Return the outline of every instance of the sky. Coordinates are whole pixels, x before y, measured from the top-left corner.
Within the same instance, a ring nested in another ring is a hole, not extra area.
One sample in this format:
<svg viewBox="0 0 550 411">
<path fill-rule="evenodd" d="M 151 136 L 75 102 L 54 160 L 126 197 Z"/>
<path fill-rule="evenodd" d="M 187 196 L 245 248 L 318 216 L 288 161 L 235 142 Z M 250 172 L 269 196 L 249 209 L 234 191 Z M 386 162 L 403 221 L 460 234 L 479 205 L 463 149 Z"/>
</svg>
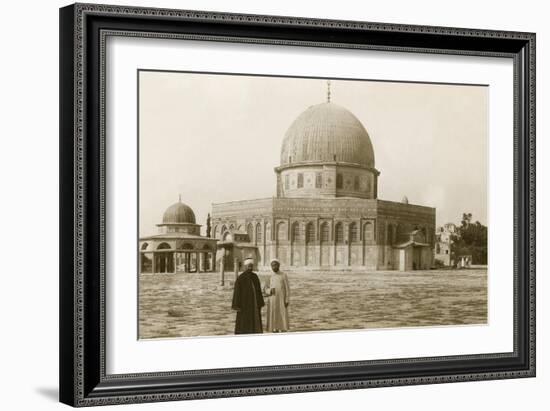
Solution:
<svg viewBox="0 0 550 411">
<path fill-rule="evenodd" d="M 286 131 L 296 117 L 310 106 L 326 101 L 327 87 L 326 79 L 317 79 L 190 73 L 141 71 L 139 79 L 139 178 L 140 236 L 155 234 L 165 209 L 179 198 L 193 209 L 204 234 L 207 214 L 211 211 L 211 203 L 270 197 L 277 195 L 274 168 L 280 164 L 281 144 Z M 488 92 L 487 86 L 430 84 L 331 79 L 331 101 L 350 110 L 365 126 L 374 147 L 375 165 L 380 172 L 378 183 L 378 199 L 398 202 L 406 195 L 410 203 L 436 208 L 436 225 L 452 222 L 459 223 L 463 212 L 473 213 L 473 221 L 487 222 Z"/>
</svg>

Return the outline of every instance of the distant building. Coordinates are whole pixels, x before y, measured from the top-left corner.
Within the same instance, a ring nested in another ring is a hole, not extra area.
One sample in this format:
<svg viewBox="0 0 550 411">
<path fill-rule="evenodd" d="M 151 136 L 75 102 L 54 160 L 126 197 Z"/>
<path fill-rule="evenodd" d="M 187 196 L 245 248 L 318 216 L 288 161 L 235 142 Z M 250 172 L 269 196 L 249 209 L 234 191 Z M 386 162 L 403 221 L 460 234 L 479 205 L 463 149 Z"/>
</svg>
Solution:
<svg viewBox="0 0 550 411">
<path fill-rule="evenodd" d="M 192 209 L 182 202 L 180 197 L 180 201 L 172 205 L 164 212 L 162 222 L 158 225 L 160 234 L 143 237 L 139 239 L 140 255 L 140 274 L 172 273 L 207 272 L 216 270 L 215 256 L 217 239 L 200 236 L 200 225 L 196 223 L 195 215 Z"/>
<path fill-rule="evenodd" d="M 471 268 L 472 260 L 472 255 L 461 255 L 457 257 L 457 268 Z"/>
<path fill-rule="evenodd" d="M 443 226 L 438 228 L 436 232 L 435 245 L 435 260 L 439 260 L 444 266 L 449 266 L 454 265 L 454 261 L 452 259 L 451 251 L 452 239 L 452 235 L 457 232 L 457 228 L 455 224 L 451 223 L 448 223 Z"/>
<path fill-rule="evenodd" d="M 347 109 L 331 102 L 329 97 L 327 102 L 311 106 L 296 118 L 286 133 L 281 147 L 280 164 L 275 170 L 277 179 L 276 197 L 212 204 L 212 236 L 220 240 L 220 247 L 236 232 L 246 232 L 249 244 L 257 249 L 258 266 L 267 268 L 272 257 L 278 258 L 285 270 L 321 269 L 326 270 L 397 270 L 428 269 L 433 265 L 435 234 L 435 208 L 410 204 L 406 197 L 400 202 L 378 200 L 378 178 L 380 173 L 375 167 L 374 151 L 369 135 L 360 121 Z M 226 264 L 241 263 L 241 253 L 233 256 L 231 247 L 222 247 Z"/>
</svg>

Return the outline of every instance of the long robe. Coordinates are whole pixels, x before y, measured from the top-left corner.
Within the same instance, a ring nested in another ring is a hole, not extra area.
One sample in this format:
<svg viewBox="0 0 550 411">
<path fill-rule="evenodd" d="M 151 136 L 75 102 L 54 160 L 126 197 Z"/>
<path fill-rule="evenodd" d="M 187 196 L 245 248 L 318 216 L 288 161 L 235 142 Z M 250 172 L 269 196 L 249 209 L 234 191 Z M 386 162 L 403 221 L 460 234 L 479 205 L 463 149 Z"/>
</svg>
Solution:
<svg viewBox="0 0 550 411">
<path fill-rule="evenodd" d="M 286 274 L 280 271 L 276 273 L 274 271 L 269 278 L 265 287 L 267 294 L 271 293 L 267 300 L 267 332 L 280 331 L 289 331 L 288 305 L 290 301 L 290 291 L 288 279 Z"/>
<path fill-rule="evenodd" d="M 235 334 L 263 333 L 261 314 L 261 308 L 265 305 L 262 293 L 259 279 L 256 273 L 252 272 L 244 272 L 239 276 L 235 282 L 232 304 L 232 309 L 237 310 L 235 329 Z"/>
</svg>

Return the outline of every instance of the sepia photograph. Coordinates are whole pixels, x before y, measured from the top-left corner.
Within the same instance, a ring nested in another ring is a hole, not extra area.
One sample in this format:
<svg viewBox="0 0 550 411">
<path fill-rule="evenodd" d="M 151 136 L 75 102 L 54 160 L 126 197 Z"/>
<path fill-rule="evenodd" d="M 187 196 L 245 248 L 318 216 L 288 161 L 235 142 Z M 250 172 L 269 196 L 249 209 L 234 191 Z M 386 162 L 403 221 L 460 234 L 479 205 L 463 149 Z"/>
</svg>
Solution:
<svg viewBox="0 0 550 411">
<path fill-rule="evenodd" d="M 138 261 L 138 339 L 145 339 L 356 330 L 409 327 L 487 325 L 488 221 L 488 85 L 479 84 L 423 83 L 366 79 L 316 78 L 237 74 L 163 71 L 142 69 L 138 71 L 138 236 L 136 250 Z"/>
</svg>

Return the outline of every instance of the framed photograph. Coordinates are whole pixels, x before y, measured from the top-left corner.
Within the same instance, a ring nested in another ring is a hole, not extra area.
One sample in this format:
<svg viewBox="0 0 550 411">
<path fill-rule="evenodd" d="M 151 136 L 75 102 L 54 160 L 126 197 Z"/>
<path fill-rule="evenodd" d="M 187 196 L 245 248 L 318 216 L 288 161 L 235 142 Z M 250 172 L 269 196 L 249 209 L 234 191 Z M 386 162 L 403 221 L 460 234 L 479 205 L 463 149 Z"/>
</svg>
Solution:
<svg viewBox="0 0 550 411">
<path fill-rule="evenodd" d="M 83 406 L 528 377 L 535 376 L 535 34 L 531 33 L 84 4 L 76 4 L 60 9 L 60 188 L 61 239 L 60 296 L 60 401 L 75 406 Z"/>
</svg>

